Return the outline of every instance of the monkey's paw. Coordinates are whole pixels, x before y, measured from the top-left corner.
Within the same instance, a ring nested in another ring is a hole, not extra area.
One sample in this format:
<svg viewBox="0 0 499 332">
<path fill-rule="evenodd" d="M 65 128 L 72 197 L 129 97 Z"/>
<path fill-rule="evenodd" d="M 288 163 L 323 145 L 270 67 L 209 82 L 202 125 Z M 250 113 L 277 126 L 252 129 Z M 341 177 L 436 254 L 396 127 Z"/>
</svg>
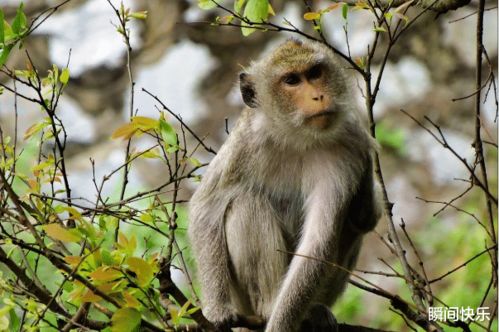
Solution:
<svg viewBox="0 0 499 332">
<path fill-rule="evenodd" d="M 217 331 L 223 332 L 227 332 L 231 331 L 231 327 L 237 319 L 237 313 L 232 308 L 224 306 L 220 306 L 214 305 L 216 306 L 207 306 L 203 309 L 203 313 L 206 318 L 217 328 Z"/>
</svg>

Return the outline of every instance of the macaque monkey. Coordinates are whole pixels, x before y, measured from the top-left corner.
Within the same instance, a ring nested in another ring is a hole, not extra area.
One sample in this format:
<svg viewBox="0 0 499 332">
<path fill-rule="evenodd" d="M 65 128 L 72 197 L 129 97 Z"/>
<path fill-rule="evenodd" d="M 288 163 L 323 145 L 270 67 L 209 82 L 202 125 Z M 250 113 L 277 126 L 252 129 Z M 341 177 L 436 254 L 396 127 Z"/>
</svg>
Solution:
<svg viewBox="0 0 499 332">
<path fill-rule="evenodd" d="M 334 331 L 336 323 L 329 309 L 342 292 L 349 278 L 348 272 L 325 262 L 331 262 L 351 271 L 357 259 L 363 235 L 374 228 L 380 216 L 380 210 L 375 197 L 371 154 L 377 145 L 366 130 L 359 110 L 355 105 L 354 89 L 348 84 L 346 63 L 336 57 L 330 49 L 320 43 L 291 39 L 282 44 L 265 57 L 240 74 L 240 87 L 243 99 L 248 108 L 244 110 L 226 142 L 208 167 L 199 187 L 191 199 L 189 235 L 194 250 L 203 296 L 202 304 L 205 316 L 219 328 L 226 331 L 238 315 L 259 315 L 266 321 L 265 332 Z"/>
</svg>

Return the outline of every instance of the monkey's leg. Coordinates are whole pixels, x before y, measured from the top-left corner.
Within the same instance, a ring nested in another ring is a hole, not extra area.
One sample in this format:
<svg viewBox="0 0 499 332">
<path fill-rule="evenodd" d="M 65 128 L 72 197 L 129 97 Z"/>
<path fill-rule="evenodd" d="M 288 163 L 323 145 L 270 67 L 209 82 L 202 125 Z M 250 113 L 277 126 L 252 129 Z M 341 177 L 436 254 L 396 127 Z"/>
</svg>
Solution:
<svg viewBox="0 0 499 332">
<path fill-rule="evenodd" d="M 251 193 L 243 192 L 234 200 L 230 216 L 226 219 L 225 232 L 227 239 L 227 245 L 230 258 L 232 279 L 231 290 L 231 300 L 236 306 L 237 311 L 242 314 L 258 315 L 264 319 L 268 319 L 272 311 L 274 300 L 287 267 L 288 261 L 287 256 L 278 250 L 286 250 L 286 246 L 276 213 L 268 201 L 263 197 Z"/>
<path fill-rule="evenodd" d="M 192 202 L 190 211 L 191 221 L 189 228 L 189 234 L 191 241 L 197 260 L 198 274 L 203 293 L 202 301 L 203 313 L 206 318 L 222 330 L 230 331 L 229 325 L 236 318 L 236 313 L 230 302 L 229 287 L 230 283 L 229 260 L 224 230 L 224 215 L 226 211 L 230 210 L 230 202 L 227 202 L 227 198 L 215 200 L 215 195 L 210 196 L 206 195 Z"/>
<path fill-rule="evenodd" d="M 324 305 L 320 304 L 316 304 L 311 307 L 310 312 L 308 316 L 302 323 L 300 327 L 300 332 L 338 332 L 338 325 L 336 319 L 332 313 L 329 308 Z"/>
</svg>

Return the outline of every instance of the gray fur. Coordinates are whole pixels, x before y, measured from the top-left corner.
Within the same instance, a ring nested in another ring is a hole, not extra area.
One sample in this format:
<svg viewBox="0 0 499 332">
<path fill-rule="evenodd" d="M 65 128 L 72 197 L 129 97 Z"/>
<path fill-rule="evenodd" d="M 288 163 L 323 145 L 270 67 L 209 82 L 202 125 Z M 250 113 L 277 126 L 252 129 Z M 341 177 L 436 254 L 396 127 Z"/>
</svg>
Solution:
<svg viewBox="0 0 499 332">
<path fill-rule="evenodd" d="M 289 255 L 284 252 L 295 253 L 333 262 L 350 270 L 354 267 L 364 234 L 374 228 L 379 217 L 379 210 L 375 199 L 371 160 L 371 153 L 376 146 L 364 126 L 348 84 L 343 66 L 328 49 L 321 45 L 304 41 L 301 45 L 313 50 L 313 54 L 301 59 L 299 49 L 287 66 L 301 65 L 321 59 L 327 62 L 329 72 L 327 89 L 334 95 L 335 123 L 327 130 L 318 130 L 305 125 L 299 111 L 295 109 L 275 91 L 275 71 L 285 70 L 271 62 L 278 56 L 282 56 L 282 45 L 264 59 L 254 64 L 242 78 L 253 80 L 244 87 L 255 86 L 255 108 L 244 110 L 234 130 L 208 168 L 199 187 L 191 199 L 189 235 L 198 265 L 198 273 L 203 293 L 203 311 L 207 318 L 218 326 L 223 326 L 235 319 L 237 314 L 262 316 L 267 322 L 266 331 L 298 331 L 302 323 L 307 326 L 314 322 L 313 317 L 324 317 L 322 311 L 313 309 L 331 306 L 343 290 L 348 279 L 348 273 L 315 260 Z"/>
</svg>

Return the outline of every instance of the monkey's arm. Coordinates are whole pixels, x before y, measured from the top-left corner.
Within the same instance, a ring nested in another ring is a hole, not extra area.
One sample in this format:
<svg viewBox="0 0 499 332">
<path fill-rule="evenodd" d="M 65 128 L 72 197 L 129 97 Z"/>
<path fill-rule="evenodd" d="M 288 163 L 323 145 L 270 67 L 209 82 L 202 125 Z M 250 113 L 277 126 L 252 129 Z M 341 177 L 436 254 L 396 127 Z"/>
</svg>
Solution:
<svg viewBox="0 0 499 332">
<path fill-rule="evenodd" d="M 359 174 L 353 174 L 348 170 L 334 169 L 330 172 L 309 172 L 314 178 L 308 180 L 311 185 L 306 201 L 306 213 L 299 245 L 296 250 L 296 254 L 310 257 L 293 256 L 287 273 L 281 287 L 266 329 L 267 332 L 288 331 L 296 331 L 314 299 L 319 291 L 328 267 L 323 261 L 337 262 L 340 242 L 339 236 L 346 220 L 348 212 L 348 206 L 355 191 L 350 187 L 360 185 L 350 182 L 340 181 L 346 179 L 359 179 Z M 322 165 L 321 161 L 314 164 Z"/>
<path fill-rule="evenodd" d="M 349 227 L 355 232 L 360 234 L 364 234 L 372 231 L 375 227 L 382 214 L 381 195 L 378 188 L 375 184 L 373 179 L 372 162 L 371 158 L 369 158 L 366 171 L 363 174 L 361 183 L 350 204 L 349 213 L 348 213 L 352 218 L 347 221 Z"/>
</svg>

